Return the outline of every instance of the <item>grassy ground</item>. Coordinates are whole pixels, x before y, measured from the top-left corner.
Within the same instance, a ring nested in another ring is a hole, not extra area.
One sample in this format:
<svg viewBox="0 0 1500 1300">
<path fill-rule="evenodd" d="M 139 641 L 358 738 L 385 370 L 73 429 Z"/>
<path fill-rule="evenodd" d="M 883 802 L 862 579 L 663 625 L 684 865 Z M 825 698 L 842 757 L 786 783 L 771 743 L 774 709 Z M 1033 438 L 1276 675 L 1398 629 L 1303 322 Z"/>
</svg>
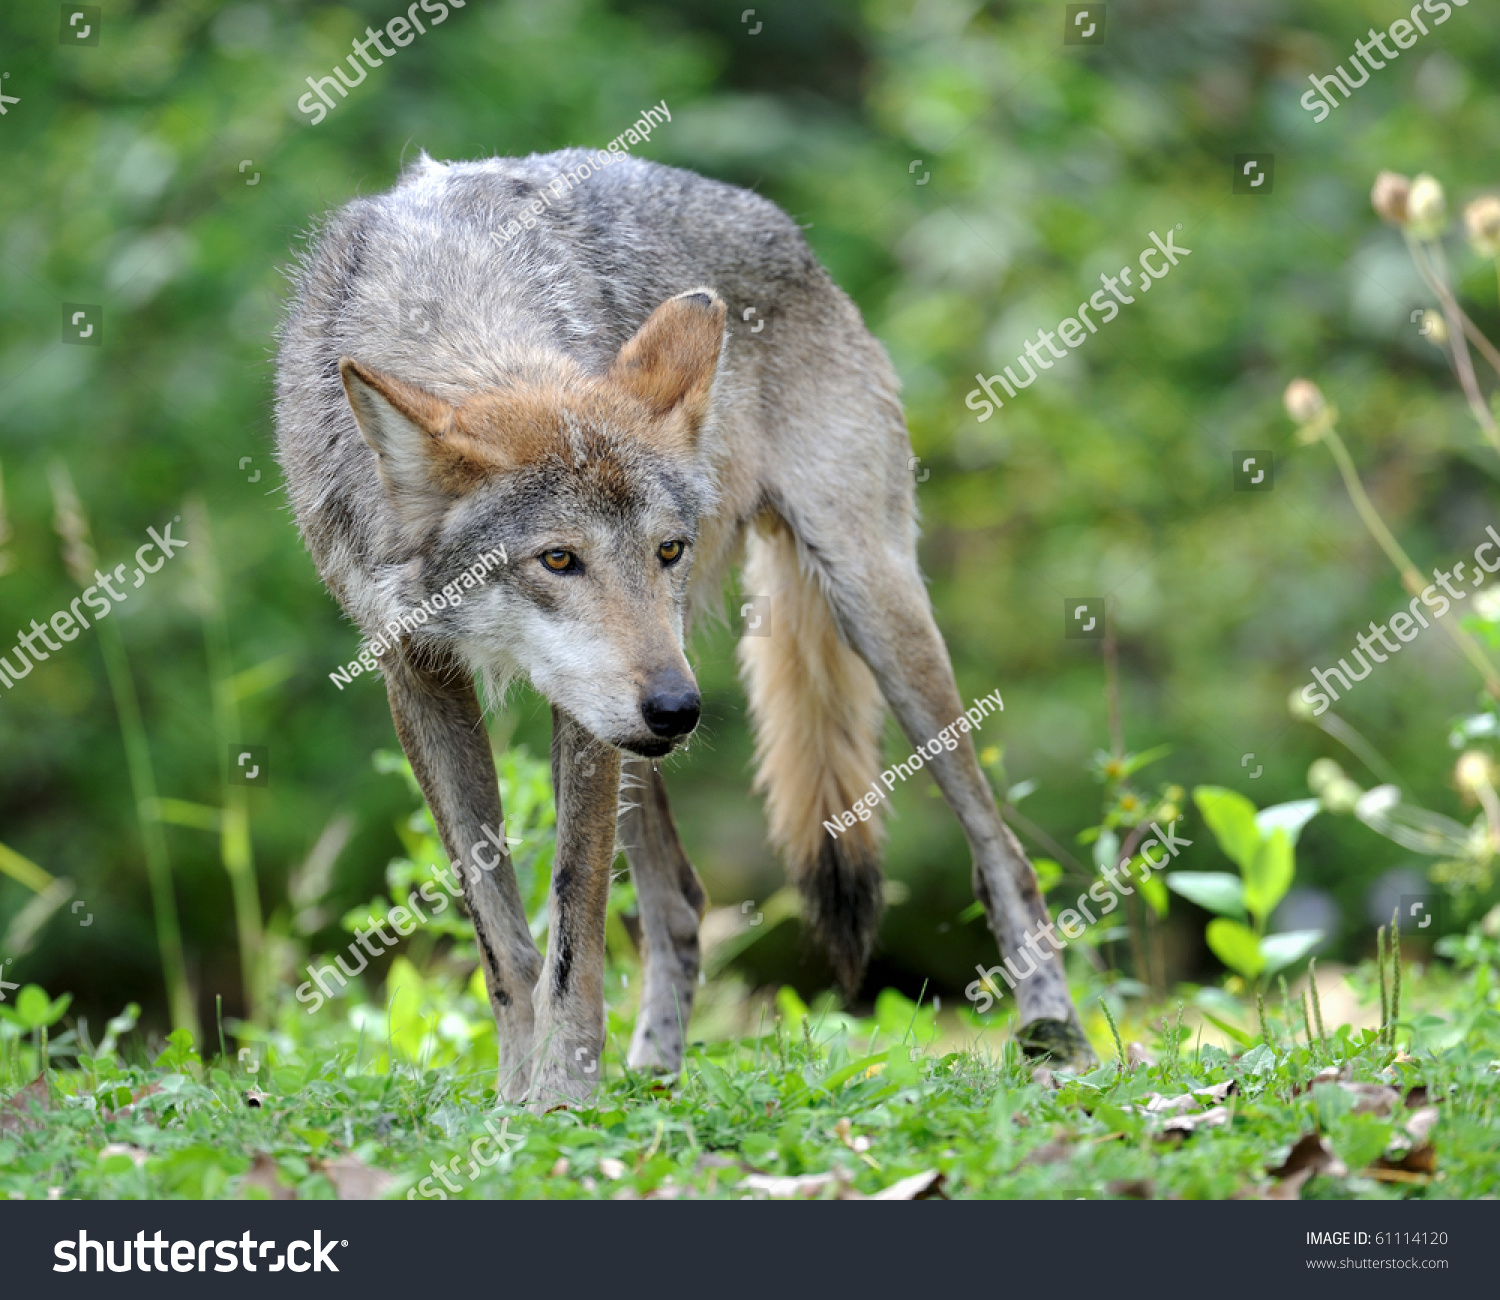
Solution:
<svg viewBox="0 0 1500 1300">
<path fill-rule="evenodd" d="M 1482 1197 L 1500 1189 L 1500 1038 L 1494 943 L 1475 934 L 1456 966 L 1406 972 L 1401 1023 L 1389 1045 L 1376 1028 L 1333 1027 L 1310 1041 L 1299 1009 L 1268 1008 L 1264 1033 L 1252 1008 L 1212 1043 L 1195 1008 L 1123 1012 L 1124 1064 L 1099 1009 L 1088 1020 L 1105 1064 L 1082 1077 L 1035 1067 L 997 1029 L 884 992 L 869 1019 L 808 1012 L 789 990 L 757 1004 L 725 983 L 705 989 L 703 1021 L 754 1014 L 758 1030 L 694 1045 L 683 1077 L 666 1083 L 622 1072 L 618 1045 L 629 1039 L 626 1007 L 612 1009 L 604 1079 L 594 1108 L 537 1116 L 493 1102 L 493 1036 L 473 986 L 425 981 L 412 969 L 392 968 L 396 999 L 386 1006 L 337 1003 L 310 1017 L 294 1006 L 256 1047 L 206 1064 L 179 1034 L 148 1062 L 143 1043 L 116 1021 L 105 1043 L 89 1045 L 85 1025 L 61 1033 L 47 1049 L 79 1052 L 36 1079 L 42 1032 L 1 1040 L 0 1193 L 15 1198 L 273 1197 L 534 1197 L 946 1195 L 952 1197 Z M 1352 1003 L 1378 1001 L 1372 968 L 1344 977 Z"/>
</svg>

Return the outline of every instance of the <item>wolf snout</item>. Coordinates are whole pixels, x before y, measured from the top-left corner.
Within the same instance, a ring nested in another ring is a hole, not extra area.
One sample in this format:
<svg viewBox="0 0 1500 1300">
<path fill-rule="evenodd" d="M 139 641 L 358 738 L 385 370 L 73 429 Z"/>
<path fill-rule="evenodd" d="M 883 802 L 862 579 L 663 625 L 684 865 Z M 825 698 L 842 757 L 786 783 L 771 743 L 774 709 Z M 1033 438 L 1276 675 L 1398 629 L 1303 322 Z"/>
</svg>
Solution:
<svg viewBox="0 0 1500 1300">
<path fill-rule="evenodd" d="M 701 696 L 695 685 L 689 680 L 680 677 L 651 685 L 642 701 L 641 712 L 646 725 L 655 736 L 665 739 L 675 739 L 690 733 L 698 723 L 701 711 Z"/>
</svg>

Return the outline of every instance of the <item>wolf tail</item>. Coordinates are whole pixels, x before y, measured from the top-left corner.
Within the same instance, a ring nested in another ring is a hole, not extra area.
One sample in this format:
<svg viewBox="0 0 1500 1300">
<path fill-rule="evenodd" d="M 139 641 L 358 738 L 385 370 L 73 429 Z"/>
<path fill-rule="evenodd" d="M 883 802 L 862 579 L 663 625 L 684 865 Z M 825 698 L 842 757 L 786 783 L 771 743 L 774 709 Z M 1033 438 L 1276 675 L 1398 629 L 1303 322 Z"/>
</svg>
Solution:
<svg viewBox="0 0 1500 1300">
<path fill-rule="evenodd" d="M 789 529 L 780 521 L 750 530 L 742 590 L 769 601 L 770 636 L 747 633 L 739 640 L 739 655 L 755 726 L 758 769 L 755 788 L 766 796 L 771 841 L 782 851 L 802 900 L 802 922 L 825 951 L 845 993 L 852 997 L 859 985 L 880 923 L 882 892 L 878 847 L 882 831 L 877 811 L 834 836 L 822 823 L 835 822 L 879 780 L 884 704 L 873 673 L 841 637 L 819 582 L 799 560 L 797 545 Z"/>
</svg>

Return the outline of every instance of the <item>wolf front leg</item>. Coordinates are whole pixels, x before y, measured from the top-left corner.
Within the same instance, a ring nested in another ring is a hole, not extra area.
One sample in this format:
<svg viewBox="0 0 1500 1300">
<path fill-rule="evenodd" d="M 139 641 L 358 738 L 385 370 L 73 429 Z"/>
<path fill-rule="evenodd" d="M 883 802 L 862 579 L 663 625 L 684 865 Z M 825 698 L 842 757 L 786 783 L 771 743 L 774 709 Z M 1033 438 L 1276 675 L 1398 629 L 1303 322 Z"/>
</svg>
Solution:
<svg viewBox="0 0 1500 1300">
<path fill-rule="evenodd" d="M 545 965 L 534 995 L 537 1061 L 529 1102 L 538 1111 L 588 1098 L 599 1080 L 605 1028 L 603 986 L 606 915 L 611 869 L 615 851 L 620 765 L 619 751 L 598 741 L 569 715 L 553 707 L 552 769 L 557 810 L 557 839 L 549 904 L 549 938 Z"/>
<path fill-rule="evenodd" d="M 700 964 L 699 924 L 707 902 L 705 891 L 679 840 L 668 802 L 663 779 L 655 763 L 642 759 L 626 765 L 621 797 L 630 806 L 619 822 L 640 909 L 645 973 L 628 1063 L 634 1069 L 673 1073 L 681 1070 L 685 1032 L 691 1013 Z"/>
<path fill-rule="evenodd" d="M 463 894 L 475 931 L 499 1038 L 499 1094 L 510 1101 L 523 1100 L 529 1083 L 534 1018 L 532 991 L 543 963 L 530 933 L 505 838 L 496 772 L 477 696 L 467 671 L 455 660 L 414 662 L 405 648 L 386 669 L 387 690 L 398 737 L 431 809 Z"/>
</svg>

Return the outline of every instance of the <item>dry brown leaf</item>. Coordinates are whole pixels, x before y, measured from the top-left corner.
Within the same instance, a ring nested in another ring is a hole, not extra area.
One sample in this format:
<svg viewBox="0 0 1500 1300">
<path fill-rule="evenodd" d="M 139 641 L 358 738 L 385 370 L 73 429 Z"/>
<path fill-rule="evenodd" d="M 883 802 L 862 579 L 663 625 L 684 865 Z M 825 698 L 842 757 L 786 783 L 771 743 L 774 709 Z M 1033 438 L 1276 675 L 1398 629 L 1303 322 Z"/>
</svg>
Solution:
<svg viewBox="0 0 1500 1300">
<path fill-rule="evenodd" d="M 1175 1115 L 1168 1119 L 1163 1127 L 1163 1134 L 1178 1133 L 1192 1133 L 1201 1128 L 1209 1128 L 1221 1126 L 1229 1121 L 1230 1113 L 1227 1107 L 1220 1105 L 1192 1114 Z"/>
<path fill-rule="evenodd" d="M 19 1133 L 43 1127 L 44 1122 L 33 1115 L 33 1108 L 43 1111 L 50 1110 L 50 1095 L 45 1078 L 40 1075 L 0 1106 L 0 1135 L 7 1133 Z"/>
<path fill-rule="evenodd" d="M 1420 1144 L 1428 1141 L 1430 1131 L 1440 1117 L 1440 1113 L 1436 1106 L 1425 1106 L 1413 1111 L 1405 1125 L 1405 1131 L 1414 1143 Z"/>
<path fill-rule="evenodd" d="M 1391 1116 L 1401 1096 L 1396 1089 L 1385 1085 L 1363 1082 L 1341 1082 L 1337 1085 L 1352 1101 L 1353 1114 L 1371 1114 L 1381 1117 Z"/>
<path fill-rule="evenodd" d="M 1403 1131 L 1395 1136 L 1387 1153 L 1364 1171 L 1366 1175 L 1386 1182 L 1424 1182 L 1436 1171 L 1436 1150 L 1429 1136 L 1441 1115 L 1436 1106 L 1425 1106 L 1418 1109 L 1407 1118 Z"/>
<path fill-rule="evenodd" d="M 339 1200 L 379 1200 L 396 1181 L 393 1175 L 384 1170 L 368 1165 L 353 1154 L 345 1154 L 322 1165 L 321 1170 L 333 1185 Z"/>
<path fill-rule="evenodd" d="M 867 1197 L 853 1188 L 851 1173 L 842 1169 L 835 1169 L 821 1173 L 798 1176 L 751 1175 L 739 1183 L 742 1188 L 760 1192 L 772 1199 L 817 1199 L 831 1189 L 836 1200 L 896 1200 L 947 1199 L 943 1191 L 944 1175 L 938 1170 L 927 1170 L 900 1180 Z"/>
<path fill-rule="evenodd" d="M 1194 1109 L 1200 1102 L 1190 1093 L 1168 1097 L 1158 1093 L 1152 1092 L 1145 1094 L 1145 1107 L 1133 1106 L 1129 1108 L 1139 1113 L 1156 1114 L 1173 1114 Z"/>
<path fill-rule="evenodd" d="M 760 1192 L 773 1199 L 806 1199 L 815 1198 L 829 1188 L 836 1188 L 849 1184 L 850 1176 L 845 1170 L 835 1169 L 826 1172 L 796 1176 L 752 1175 L 742 1180 L 739 1186 L 754 1192 Z"/>
<path fill-rule="evenodd" d="M 293 1190 L 283 1185 L 277 1177 L 277 1168 L 275 1160 L 265 1152 L 256 1152 L 251 1169 L 240 1179 L 242 1187 L 257 1187 L 263 1190 L 271 1200 L 281 1201 L 299 1199 Z"/>
<path fill-rule="evenodd" d="M 1267 1172 L 1275 1179 L 1288 1179 L 1306 1170 L 1309 1178 L 1317 1173 L 1333 1178 L 1347 1177 L 1348 1170 L 1325 1139 L 1316 1133 L 1310 1133 L 1300 1138 L 1292 1147 L 1282 1165 Z"/>
<path fill-rule="evenodd" d="M 1154 1092 L 1145 1094 L 1146 1107 L 1133 1106 L 1128 1108 L 1140 1113 L 1155 1114 L 1173 1114 L 1191 1110 L 1196 1106 L 1221 1103 L 1238 1091 L 1236 1080 L 1228 1080 L 1215 1085 L 1170 1097 Z"/>
<path fill-rule="evenodd" d="M 1110 1195 L 1123 1198 L 1148 1200 L 1155 1199 L 1154 1184 L 1148 1179 L 1130 1179 L 1126 1180 L 1114 1180 L 1106 1184 L 1106 1190 Z"/>
<path fill-rule="evenodd" d="M 1436 1147 L 1430 1142 L 1421 1142 L 1407 1150 L 1382 1157 L 1366 1172 L 1376 1176 L 1375 1170 L 1396 1171 L 1408 1174 L 1430 1175 L 1436 1172 Z"/>
<path fill-rule="evenodd" d="M 867 1199 L 884 1200 L 899 1200 L 948 1199 L 943 1191 L 944 1175 L 939 1170 L 931 1169 L 902 1179 L 872 1195 Z"/>
<path fill-rule="evenodd" d="M 132 1094 L 131 1100 L 116 1110 L 102 1112 L 101 1117 L 107 1120 L 117 1119 L 127 1116 L 139 1102 L 147 1097 L 162 1091 L 160 1084 L 152 1083 L 141 1088 Z"/>
<path fill-rule="evenodd" d="M 1264 1193 L 1253 1199 L 1262 1199 L 1276 1201 L 1295 1201 L 1301 1199 L 1301 1188 L 1312 1178 L 1314 1170 L 1310 1167 L 1304 1167 L 1283 1178 L 1278 1179 Z"/>
<path fill-rule="evenodd" d="M 1076 1144 L 1066 1137 L 1055 1137 L 1031 1150 L 1020 1162 L 1020 1166 L 1043 1166 L 1060 1162 L 1069 1158 Z"/>
<path fill-rule="evenodd" d="M 1432 1175 L 1428 1173 L 1416 1172 L 1377 1164 L 1364 1171 L 1364 1175 L 1378 1181 L 1411 1185 L 1424 1185 L 1432 1181 Z"/>
</svg>

